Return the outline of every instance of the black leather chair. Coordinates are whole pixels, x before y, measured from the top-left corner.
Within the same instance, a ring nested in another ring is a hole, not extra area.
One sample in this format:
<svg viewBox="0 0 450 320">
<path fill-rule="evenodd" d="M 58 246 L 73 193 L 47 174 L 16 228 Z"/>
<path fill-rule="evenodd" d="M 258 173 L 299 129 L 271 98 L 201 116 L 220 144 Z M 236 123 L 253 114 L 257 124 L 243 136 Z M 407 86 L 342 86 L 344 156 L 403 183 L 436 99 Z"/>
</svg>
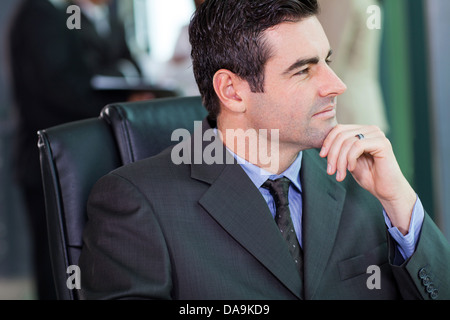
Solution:
<svg viewBox="0 0 450 320">
<path fill-rule="evenodd" d="M 91 188 L 98 179 L 119 166 L 152 156 L 175 143 L 171 141 L 171 134 L 175 129 L 184 128 L 192 132 L 194 128 L 194 121 L 201 121 L 206 115 L 206 111 L 202 105 L 200 97 L 183 97 L 158 99 L 140 102 L 110 104 L 105 107 L 99 117 L 65 124 L 43 130 L 38 132 L 42 179 L 43 179 L 51 258 L 58 299 L 67 300 L 79 300 L 77 289 L 68 289 L 67 282 L 68 277 L 67 268 L 71 265 L 77 265 L 82 246 L 82 234 L 87 217 L 86 212 L 86 204 Z"/>
</svg>

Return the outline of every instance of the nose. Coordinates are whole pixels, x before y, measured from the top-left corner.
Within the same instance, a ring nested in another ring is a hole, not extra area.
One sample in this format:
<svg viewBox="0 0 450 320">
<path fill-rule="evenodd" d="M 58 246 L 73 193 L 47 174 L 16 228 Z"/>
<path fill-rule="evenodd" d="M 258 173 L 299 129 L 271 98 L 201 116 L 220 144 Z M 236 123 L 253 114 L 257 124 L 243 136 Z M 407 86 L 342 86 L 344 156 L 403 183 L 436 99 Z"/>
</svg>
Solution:
<svg viewBox="0 0 450 320">
<path fill-rule="evenodd" d="M 345 84 L 327 64 L 322 69 L 322 75 L 320 79 L 319 95 L 323 97 L 334 96 L 338 96 L 343 94 L 347 90 L 347 86 Z"/>
</svg>

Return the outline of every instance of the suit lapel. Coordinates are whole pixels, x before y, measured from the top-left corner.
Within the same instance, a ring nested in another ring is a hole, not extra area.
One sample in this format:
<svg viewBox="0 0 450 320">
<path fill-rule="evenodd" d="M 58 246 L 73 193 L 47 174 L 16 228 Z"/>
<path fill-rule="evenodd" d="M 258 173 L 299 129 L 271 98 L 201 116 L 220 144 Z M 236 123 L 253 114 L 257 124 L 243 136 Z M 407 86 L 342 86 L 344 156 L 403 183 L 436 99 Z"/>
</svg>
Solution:
<svg viewBox="0 0 450 320">
<path fill-rule="evenodd" d="M 301 297 L 302 283 L 286 245 L 275 223 L 264 199 L 243 170 L 237 165 L 227 165 L 219 177 L 199 201 L 203 207 L 226 231 L 269 270 L 288 288 L 299 298 Z"/>
<path fill-rule="evenodd" d="M 199 201 L 200 205 L 237 241 L 269 270 L 296 296 L 300 299 L 303 286 L 301 279 L 286 245 L 275 223 L 264 199 L 242 168 L 237 164 L 192 164 L 191 169 L 191 177 L 208 183 L 212 185 Z M 229 163 L 234 159 L 225 149 L 220 140 L 216 148 L 223 147 L 224 157 L 224 163 Z M 204 121 L 202 126 L 210 127 Z M 201 150 L 205 150 L 204 144 Z"/>
<path fill-rule="evenodd" d="M 346 191 L 334 178 L 327 175 L 326 170 L 326 160 L 320 159 L 316 150 L 308 150 L 304 152 L 301 173 L 303 208 L 303 233 L 304 263 L 305 299 L 311 299 L 314 295 L 323 273 L 327 265 L 335 240 L 344 203 Z"/>
</svg>

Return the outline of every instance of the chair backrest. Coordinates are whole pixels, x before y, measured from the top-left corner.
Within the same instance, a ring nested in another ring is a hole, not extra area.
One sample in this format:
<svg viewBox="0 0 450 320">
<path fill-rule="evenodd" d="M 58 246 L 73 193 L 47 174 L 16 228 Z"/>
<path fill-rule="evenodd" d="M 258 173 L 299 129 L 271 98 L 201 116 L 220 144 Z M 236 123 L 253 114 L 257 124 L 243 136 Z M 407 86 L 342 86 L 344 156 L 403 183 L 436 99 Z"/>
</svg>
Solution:
<svg viewBox="0 0 450 320">
<path fill-rule="evenodd" d="M 52 265 L 58 299 L 71 300 L 78 299 L 78 291 L 67 287 L 67 268 L 71 265 L 77 265 L 82 246 L 82 234 L 87 219 L 86 204 L 91 188 L 98 179 L 119 166 L 155 155 L 172 144 L 171 137 L 172 131 L 178 128 L 184 128 L 192 132 L 195 121 L 201 121 L 206 115 L 206 111 L 202 105 L 200 97 L 184 97 L 158 99 L 141 102 L 117 103 L 106 106 L 99 117 L 73 122 L 38 131 L 42 179 L 43 181 Z"/>
<path fill-rule="evenodd" d="M 120 151 L 122 163 L 126 164 L 155 155 L 175 143 L 171 141 L 171 136 L 174 130 L 179 128 L 183 128 L 192 132 L 194 128 L 194 121 L 201 121 L 207 114 L 206 110 L 202 105 L 200 97 L 186 97 L 181 99 L 177 98 L 161 99 L 154 100 L 150 103 L 145 101 L 143 102 L 112 104 L 104 108 L 100 116 L 110 124 L 114 132 L 116 141 Z"/>
</svg>

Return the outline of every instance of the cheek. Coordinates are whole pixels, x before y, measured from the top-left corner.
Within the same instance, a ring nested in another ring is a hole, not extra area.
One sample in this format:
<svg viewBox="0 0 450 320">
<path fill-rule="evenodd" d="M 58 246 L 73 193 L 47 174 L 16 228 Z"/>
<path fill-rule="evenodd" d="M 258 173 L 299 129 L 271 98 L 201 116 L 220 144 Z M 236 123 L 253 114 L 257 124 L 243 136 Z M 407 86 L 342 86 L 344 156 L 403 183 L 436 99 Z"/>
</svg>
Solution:
<svg viewBox="0 0 450 320">
<path fill-rule="evenodd" d="M 279 97 L 278 104 L 274 104 L 275 107 L 272 113 L 272 117 L 277 120 L 273 121 L 277 123 L 277 128 L 280 129 L 280 135 L 283 136 L 301 134 L 301 132 L 304 132 L 309 125 L 310 119 L 310 104 L 304 101 L 304 99 L 298 95 L 294 96 L 289 96 L 285 95 Z"/>
<path fill-rule="evenodd" d="M 315 99 L 310 94 L 311 91 L 298 84 L 295 86 L 282 87 L 278 86 L 267 86 L 265 93 L 253 94 L 251 101 L 251 107 L 249 111 L 250 118 L 253 119 L 254 128 L 280 129 L 280 135 L 291 134 L 295 132 L 306 130 L 316 107 Z"/>
<path fill-rule="evenodd" d="M 311 119 L 313 102 L 309 99 L 306 99 L 306 97 L 299 94 L 289 100 L 286 96 L 283 100 L 285 105 L 283 118 L 284 117 L 285 125 L 291 124 L 299 127 L 303 127 L 307 126 Z"/>
</svg>

